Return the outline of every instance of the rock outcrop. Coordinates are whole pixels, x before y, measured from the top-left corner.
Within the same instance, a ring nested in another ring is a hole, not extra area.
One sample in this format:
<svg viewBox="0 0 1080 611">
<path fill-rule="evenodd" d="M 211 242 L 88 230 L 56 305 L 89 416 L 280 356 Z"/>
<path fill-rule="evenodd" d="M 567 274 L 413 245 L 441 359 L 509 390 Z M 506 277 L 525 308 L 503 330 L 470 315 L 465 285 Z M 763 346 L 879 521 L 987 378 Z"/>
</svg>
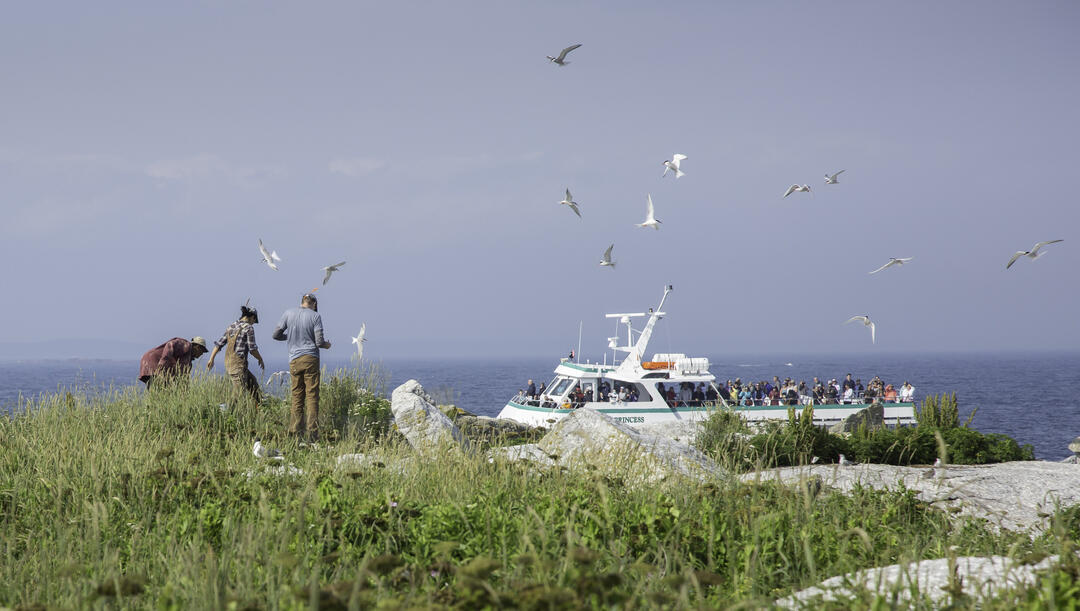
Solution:
<svg viewBox="0 0 1080 611">
<path fill-rule="evenodd" d="M 878 403 L 874 403 L 869 406 L 860 410 L 844 419 L 843 421 L 831 426 L 828 432 L 835 433 L 847 433 L 855 431 L 864 426 L 869 429 L 879 428 L 884 426 L 884 408 L 882 404 Z"/>
<path fill-rule="evenodd" d="M 1037 578 L 1036 572 L 1054 566 L 1058 557 L 1051 556 L 1036 564 L 1020 564 L 1007 557 L 992 556 L 988 557 L 958 557 L 952 564 L 948 558 L 927 560 L 907 564 L 868 569 L 828 579 L 817 585 L 775 602 L 782 607 L 817 607 L 823 602 L 852 597 L 855 589 L 867 590 L 884 595 L 895 595 L 900 603 L 910 601 L 912 587 L 935 604 L 943 604 L 958 585 L 964 594 L 978 600 L 1005 590 L 1034 584 Z"/>
<path fill-rule="evenodd" d="M 413 448 L 421 453 L 451 451 L 459 451 L 468 447 L 468 442 L 456 425 L 436 407 L 433 400 L 416 380 L 410 380 L 393 390 L 391 401 L 391 409 L 398 429 Z"/>
<path fill-rule="evenodd" d="M 492 448 L 488 453 L 489 462 L 499 458 L 513 462 L 520 461 L 527 461 L 541 467 L 547 468 L 555 466 L 556 462 L 536 444 L 524 444 L 520 445 Z"/>
<path fill-rule="evenodd" d="M 744 481 L 773 480 L 795 485 L 803 478 L 820 476 L 824 485 L 848 492 L 857 484 L 876 488 L 896 488 L 899 483 L 917 492 L 920 499 L 963 515 L 987 519 L 992 525 L 1014 531 L 1045 530 L 1049 525 L 1048 520 L 1058 506 L 1063 507 L 1080 504 L 1080 465 L 1042 461 L 1021 461 L 986 465 L 947 465 L 943 467 L 903 467 L 877 464 L 841 465 L 816 465 L 780 468 L 742 475 Z"/>
</svg>

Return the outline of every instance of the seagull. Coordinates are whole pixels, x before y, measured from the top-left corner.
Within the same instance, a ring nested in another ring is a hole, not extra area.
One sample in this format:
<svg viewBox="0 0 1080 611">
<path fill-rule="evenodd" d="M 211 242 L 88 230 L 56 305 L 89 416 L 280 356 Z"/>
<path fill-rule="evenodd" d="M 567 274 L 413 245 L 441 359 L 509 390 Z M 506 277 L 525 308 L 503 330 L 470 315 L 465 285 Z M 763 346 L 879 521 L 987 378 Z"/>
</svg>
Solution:
<svg viewBox="0 0 1080 611">
<path fill-rule="evenodd" d="M 907 262 L 913 259 L 913 257 L 906 258 L 890 258 L 889 262 L 868 274 L 874 274 L 893 266 L 897 266 L 902 265 Z"/>
<path fill-rule="evenodd" d="M 356 344 L 358 352 L 357 356 L 359 361 L 362 357 L 363 351 L 363 343 L 366 342 L 365 334 L 366 332 L 366 323 L 362 323 L 360 331 L 357 336 L 352 338 L 352 343 Z"/>
<path fill-rule="evenodd" d="M 839 454 L 839 465 L 847 466 L 848 465 L 856 465 L 859 463 L 852 461 L 848 460 L 844 454 Z"/>
<path fill-rule="evenodd" d="M 651 227 L 657 230 L 659 229 L 659 225 L 663 221 L 656 220 L 654 212 L 654 206 L 651 198 L 651 194 L 648 195 L 647 212 L 647 216 L 644 222 L 640 224 L 636 224 L 636 226 L 644 228 L 645 227 Z"/>
<path fill-rule="evenodd" d="M 675 179 L 682 177 L 686 172 L 681 171 L 680 166 L 681 161 L 687 159 L 687 155 L 675 153 L 671 160 L 662 161 L 665 168 L 662 176 L 666 176 L 669 170 L 675 171 Z"/>
<path fill-rule="evenodd" d="M 793 184 L 787 190 L 784 195 L 785 198 L 794 192 L 811 192 L 810 186 L 806 184 L 801 185 Z"/>
<path fill-rule="evenodd" d="M 862 322 L 866 326 L 870 328 L 871 332 L 872 339 L 872 343 L 876 343 L 875 334 L 875 324 L 870 320 L 868 316 L 862 315 L 860 316 L 854 316 L 846 321 L 844 324 L 846 324 L 857 321 Z"/>
<path fill-rule="evenodd" d="M 571 62 L 565 61 L 567 54 L 581 46 L 581 43 L 569 46 L 563 49 L 557 57 L 547 56 L 550 61 L 560 66 L 565 66 Z"/>
<path fill-rule="evenodd" d="M 825 184 L 838 184 L 838 176 L 846 170 L 841 170 L 831 175 L 827 174 L 825 176 Z"/>
<path fill-rule="evenodd" d="M 277 449 L 268 448 L 262 445 L 260 440 L 256 440 L 253 447 L 253 452 L 256 457 L 283 461 L 284 459 L 282 452 Z"/>
<path fill-rule="evenodd" d="M 614 269 L 616 262 L 612 261 L 611 256 L 612 250 L 614 245 L 612 243 L 605 251 L 601 261 L 600 262 L 600 266 L 609 266 Z"/>
<path fill-rule="evenodd" d="M 276 251 L 268 252 L 261 239 L 258 240 L 259 249 L 262 256 L 261 261 L 266 263 L 273 270 L 277 271 L 278 269 L 274 261 L 280 262 L 281 260 Z"/>
<path fill-rule="evenodd" d="M 569 206 L 578 217 L 581 218 L 581 214 L 577 202 L 573 201 L 572 196 L 569 190 L 570 189 L 566 189 L 566 195 L 565 199 L 558 203 Z"/>
<path fill-rule="evenodd" d="M 322 268 L 325 273 L 325 276 L 322 284 L 326 285 L 331 276 L 333 272 L 339 271 L 339 268 L 343 266 L 347 262 L 343 261 L 342 262 L 329 266 Z"/>
<path fill-rule="evenodd" d="M 1046 253 L 1039 252 L 1041 247 L 1051 244 L 1063 241 L 1062 239 L 1057 239 L 1055 240 L 1045 241 L 1037 243 L 1034 246 L 1030 251 L 1017 251 L 1010 260 L 1006 267 L 1007 270 L 1016 262 L 1019 257 L 1026 256 L 1034 261 Z"/>
</svg>

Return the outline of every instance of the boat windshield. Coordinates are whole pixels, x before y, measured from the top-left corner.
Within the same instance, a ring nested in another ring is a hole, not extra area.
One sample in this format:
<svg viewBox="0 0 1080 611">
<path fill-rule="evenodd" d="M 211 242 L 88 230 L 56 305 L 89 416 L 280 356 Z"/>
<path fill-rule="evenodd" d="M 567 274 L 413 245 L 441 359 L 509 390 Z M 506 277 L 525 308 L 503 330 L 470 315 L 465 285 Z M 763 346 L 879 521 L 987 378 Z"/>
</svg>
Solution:
<svg viewBox="0 0 1080 611">
<path fill-rule="evenodd" d="M 565 393 L 575 381 L 573 378 L 561 377 L 554 380 L 552 386 L 547 389 L 546 394 L 552 397 L 558 398 L 565 394 Z"/>
</svg>

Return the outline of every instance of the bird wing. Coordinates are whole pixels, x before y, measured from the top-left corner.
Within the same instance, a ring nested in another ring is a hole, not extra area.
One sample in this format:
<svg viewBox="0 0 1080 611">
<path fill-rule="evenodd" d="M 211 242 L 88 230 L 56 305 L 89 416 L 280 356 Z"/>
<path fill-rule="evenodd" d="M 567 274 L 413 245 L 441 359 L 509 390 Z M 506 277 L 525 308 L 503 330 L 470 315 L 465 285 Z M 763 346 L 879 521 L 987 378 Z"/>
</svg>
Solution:
<svg viewBox="0 0 1080 611">
<path fill-rule="evenodd" d="M 362 323 L 359 335 L 361 341 L 364 341 L 364 337 L 366 333 L 366 323 Z"/>
<path fill-rule="evenodd" d="M 611 244 L 605 251 L 603 256 L 603 260 L 609 262 L 611 261 L 611 255 L 613 248 L 613 244 Z"/>
<path fill-rule="evenodd" d="M 322 284 L 326 285 L 331 276 L 333 272 L 333 268 L 328 267 L 323 269 L 326 271 Z"/>
<path fill-rule="evenodd" d="M 1022 251 L 1018 251 L 1011 257 L 1005 269 L 1009 269 L 1015 263 L 1018 258 L 1027 254 Z"/>
<path fill-rule="evenodd" d="M 578 206 L 576 202 L 569 202 L 568 205 L 574 212 L 580 218 L 581 218 L 581 214 Z"/>
<path fill-rule="evenodd" d="M 345 265 L 347 263 L 344 261 L 341 262 L 336 264 L 332 266 L 336 272 L 337 271 L 339 270 L 337 269 Z"/>
<path fill-rule="evenodd" d="M 281 261 L 281 258 L 277 255 L 276 251 L 272 251 L 269 256 L 270 256 L 270 258 L 276 261 Z"/>
<path fill-rule="evenodd" d="M 872 322 L 868 322 L 868 326 L 870 327 L 872 338 L 872 343 L 876 343 L 876 329 L 875 324 Z"/>
<path fill-rule="evenodd" d="M 1046 245 L 1055 243 L 1063 241 L 1062 239 L 1056 239 L 1058 240 L 1053 240 L 1040 242 L 1036 244 L 1031 251 L 1033 253 L 1037 252 L 1040 248 Z"/>
<path fill-rule="evenodd" d="M 889 267 L 895 263 L 892 259 L 890 261 L 882 266 L 871 272 L 868 273 L 873 274 L 874 274 L 883 270 Z"/>
<path fill-rule="evenodd" d="M 649 193 L 647 201 L 647 215 L 646 222 L 653 221 L 655 220 L 654 215 L 654 205 L 651 199 L 651 195 Z"/>
<path fill-rule="evenodd" d="M 683 160 L 687 159 L 687 156 L 683 154 L 674 154 L 673 156 L 673 160 L 676 165 Z"/>
<path fill-rule="evenodd" d="M 857 321 L 864 322 L 862 323 L 866 324 L 870 321 L 867 316 L 854 316 L 843 323 L 846 324 Z"/>
<path fill-rule="evenodd" d="M 840 170 L 830 176 L 830 180 L 835 181 L 839 175 L 843 173 L 846 170 Z"/>
<path fill-rule="evenodd" d="M 571 193 L 567 187 L 566 192 L 566 194 L 565 201 L 569 203 L 573 201 Z"/>
<path fill-rule="evenodd" d="M 264 259 L 270 259 L 270 254 L 265 247 L 260 237 L 258 241 L 258 246 L 261 253 Z"/>
<path fill-rule="evenodd" d="M 787 197 L 797 189 L 798 189 L 800 185 L 794 184 L 788 188 L 783 197 Z"/>
<path fill-rule="evenodd" d="M 913 257 L 910 257 L 906 258 L 895 258 L 894 260 L 899 262 L 902 264 L 910 261 L 913 260 Z"/>
<path fill-rule="evenodd" d="M 266 260 L 267 265 L 272 269 L 276 271 L 278 270 L 278 268 L 276 264 L 275 264 L 270 260 Z"/>
<path fill-rule="evenodd" d="M 580 42 L 579 44 L 575 44 L 565 48 L 561 51 L 556 61 L 563 61 L 568 53 L 576 49 L 581 46 Z"/>
</svg>

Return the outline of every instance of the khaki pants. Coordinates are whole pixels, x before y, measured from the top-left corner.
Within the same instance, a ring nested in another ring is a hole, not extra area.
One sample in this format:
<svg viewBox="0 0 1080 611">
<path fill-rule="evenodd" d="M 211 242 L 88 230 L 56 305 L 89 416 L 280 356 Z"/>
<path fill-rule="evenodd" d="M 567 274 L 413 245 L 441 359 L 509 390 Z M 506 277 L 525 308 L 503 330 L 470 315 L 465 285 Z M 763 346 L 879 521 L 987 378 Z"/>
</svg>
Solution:
<svg viewBox="0 0 1080 611">
<path fill-rule="evenodd" d="M 229 376 L 234 388 L 238 391 L 245 392 L 251 396 L 256 404 L 260 401 L 259 383 L 256 377 L 251 373 L 249 369 L 245 368 L 237 373 L 229 372 Z"/>
<path fill-rule="evenodd" d="M 289 369 L 291 377 L 291 400 L 289 434 L 301 436 L 306 434 L 312 441 L 317 440 L 318 434 L 320 368 L 318 356 L 304 355 L 298 357 L 290 362 Z"/>
</svg>

